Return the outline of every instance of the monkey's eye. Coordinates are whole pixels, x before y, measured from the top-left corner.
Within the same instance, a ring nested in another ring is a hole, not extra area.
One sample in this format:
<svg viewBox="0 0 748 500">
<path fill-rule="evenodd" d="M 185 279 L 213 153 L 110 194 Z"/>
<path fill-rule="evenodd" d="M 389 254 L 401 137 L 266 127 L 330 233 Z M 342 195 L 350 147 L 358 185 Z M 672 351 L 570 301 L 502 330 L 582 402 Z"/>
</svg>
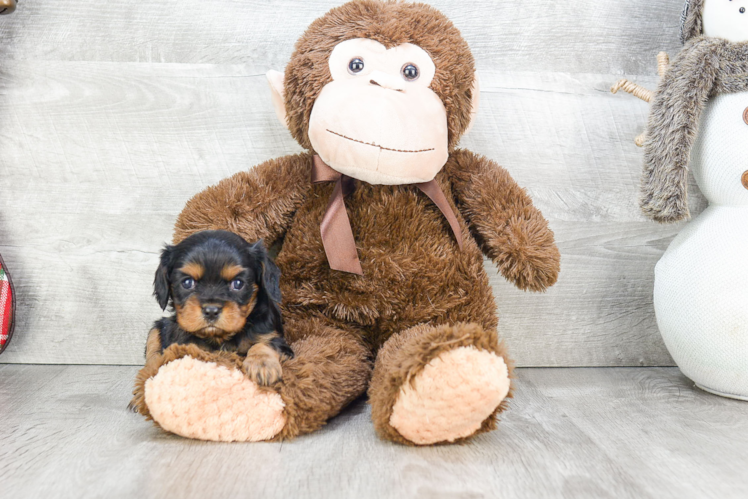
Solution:
<svg viewBox="0 0 748 500">
<path fill-rule="evenodd" d="M 407 63 L 402 67 L 401 72 L 405 79 L 411 81 L 416 80 L 419 76 L 419 72 L 418 67 L 411 63 Z"/>
<path fill-rule="evenodd" d="M 360 58 L 356 57 L 351 60 L 348 65 L 348 69 L 349 73 L 353 74 L 357 74 L 361 72 L 364 68 L 364 61 Z"/>
<path fill-rule="evenodd" d="M 189 290 L 193 289 L 195 286 L 195 280 L 192 278 L 186 278 L 182 280 L 181 284 L 184 289 Z"/>
<path fill-rule="evenodd" d="M 236 279 L 232 281 L 230 285 L 230 289 L 233 291 L 237 291 L 242 290 L 245 284 L 244 281 L 243 281 L 239 279 Z"/>
</svg>

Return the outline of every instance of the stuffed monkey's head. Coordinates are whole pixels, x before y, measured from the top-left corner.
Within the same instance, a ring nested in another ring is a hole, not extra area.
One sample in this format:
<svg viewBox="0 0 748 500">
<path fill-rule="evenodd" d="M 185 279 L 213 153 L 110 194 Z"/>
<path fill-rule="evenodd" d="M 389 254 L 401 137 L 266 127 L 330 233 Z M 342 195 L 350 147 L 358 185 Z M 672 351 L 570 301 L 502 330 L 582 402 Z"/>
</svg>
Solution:
<svg viewBox="0 0 748 500">
<path fill-rule="evenodd" d="M 683 28 L 682 37 L 684 42 L 701 35 L 708 37 L 721 38 L 736 43 L 748 41 L 748 0 L 687 0 L 683 16 Z"/>
<path fill-rule="evenodd" d="M 314 22 L 300 39 L 284 75 L 274 72 L 267 73 L 277 114 L 302 146 L 315 152 L 328 164 L 339 172 L 372 184 L 402 184 L 431 181 L 441 169 L 461 136 L 468 128 L 477 106 L 478 91 L 472 55 L 459 32 L 446 17 L 428 5 L 370 0 L 354 0 L 329 12 Z"/>
</svg>

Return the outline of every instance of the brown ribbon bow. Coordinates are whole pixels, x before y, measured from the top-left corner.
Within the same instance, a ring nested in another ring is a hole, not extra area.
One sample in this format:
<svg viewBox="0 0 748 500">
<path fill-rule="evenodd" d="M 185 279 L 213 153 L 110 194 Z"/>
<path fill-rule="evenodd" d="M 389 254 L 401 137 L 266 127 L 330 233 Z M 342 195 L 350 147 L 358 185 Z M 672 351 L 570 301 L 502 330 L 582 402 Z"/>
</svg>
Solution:
<svg viewBox="0 0 748 500">
<path fill-rule="evenodd" d="M 313 164 L 311 179 L 312 183 L 336 182 L 320 227 L 323 244 L 330 267 L 334 270 L 356 274 L 363 275 L 350 222 L 345 208 L 344 197 L 353 193 L 355 189 L 355 179 L 334 170 L 315 154 Z M 455 214 L 438 184 L 434 179 L 428 182 L 413 184 L 431 199 L 440 210 L 449 223 L 453 233 L 461 250 L 463 245 L 461 230 Z"/>
</svg>

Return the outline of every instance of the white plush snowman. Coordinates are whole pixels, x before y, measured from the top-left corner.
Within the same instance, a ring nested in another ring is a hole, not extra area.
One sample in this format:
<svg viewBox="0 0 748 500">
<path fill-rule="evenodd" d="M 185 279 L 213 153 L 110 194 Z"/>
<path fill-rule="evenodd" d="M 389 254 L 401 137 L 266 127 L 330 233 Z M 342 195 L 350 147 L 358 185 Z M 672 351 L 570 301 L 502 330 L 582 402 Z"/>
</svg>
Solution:
<svg viewBox="0 0 748 500">
<path fill-rule="evenodd" d="M 644 174 L 642 184 L 642 206 L 645 213 L 662 223 L 688 218 L 687 173 L 690 168 L 698 185 L 710 204 L 706 210 L 685 226 L 668 248 L 655 270 L 654 304 L 659 328 L 669 351 L 684 374 L 706 391 L 733 398 L 748 400 L 748 0 L 691 0 L 684 11 L 684 48 L 662 80 L 654 101 L 647 132 Z"/>
</svg>

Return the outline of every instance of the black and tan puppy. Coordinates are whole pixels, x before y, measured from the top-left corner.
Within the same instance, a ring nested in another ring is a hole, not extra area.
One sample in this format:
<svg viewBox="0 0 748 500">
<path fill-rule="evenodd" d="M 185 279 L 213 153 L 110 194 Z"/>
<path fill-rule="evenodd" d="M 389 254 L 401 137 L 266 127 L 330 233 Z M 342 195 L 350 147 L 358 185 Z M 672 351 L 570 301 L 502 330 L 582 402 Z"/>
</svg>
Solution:
<svg viewBox="0 0 748 500">
<path fill-rule="evenodd" d="M 281 360 L 293 357 L 293 352 L 284 340 L 281 314 L 278 304 L 281 300 L 279 287 L 280 271 L 269 257 L 262 241 L 251 245 L 238 235 L 227 231 L 204 231 L 195 234 L 174 246 L 166 246 L 161 255 L 161 261 L 154 280 L 154 294 L 162 308 L 172 307 L 174 315 L 157 321 L 149 334 L 146 349 L 146 362 L 158 356 L 171 344 L 194 344 L 208 351 L 231 351 L 245 357 L 244 368 L 249 377 L 259 385 L 271 385 L 282 378 Z"/>
</svg>

